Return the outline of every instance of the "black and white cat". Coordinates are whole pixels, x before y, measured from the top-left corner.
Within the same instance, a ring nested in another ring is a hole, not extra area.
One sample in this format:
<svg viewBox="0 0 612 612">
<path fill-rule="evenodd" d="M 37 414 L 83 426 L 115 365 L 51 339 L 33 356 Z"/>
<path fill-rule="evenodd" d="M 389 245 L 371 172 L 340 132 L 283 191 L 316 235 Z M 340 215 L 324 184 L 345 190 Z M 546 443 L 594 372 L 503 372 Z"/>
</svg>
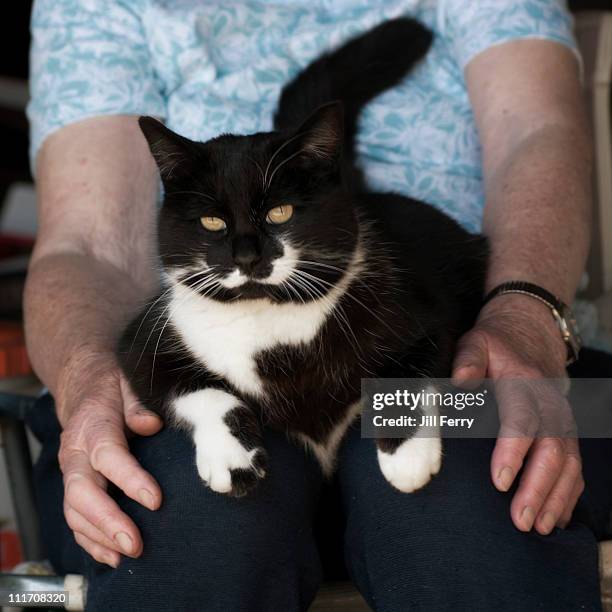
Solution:
<svg viewBox="0 0 612 612">
<path fill-rule="evenodd" d="M 401 81 L 431 44 L 431 33 L 413 19 L 401 18 L 384 23 L 314 62 L 283 89 L 272 132 L 247 136 L 223 135 L 202 144 L 177 135 L 152 118 L 140 118 L 140 125 L 157 162 L 166 193 L 159 219 L 159 246 L 164 282 L 162 293 L 127 327 L 119 347 L 121 365 L 141 402 L 174 425 L 188 428 L 194 440 L 198 473 L 212 490 L 237 496 L 247 493 L 266 473 L 266 451 L 262 446 L 261 427 L 273 427 L 308 445 L 327 474 L 333 470 L 335 454 L 346 430 L 359 415 L 361 377 L 443 377 L 449 374 L 456 339 L 472 325 L 481 303 L 487 250 L 484 238 L 469 234 L 434 207 L 394 194 L 369 192 L 354 161 L 354 142 L 359 112 L 370 99 Z M 408 493 L 426 484 L 441 465 L 441 439 L 415 436 L 407 439 L 377 439 L 379 464 L 388 482 Z"/>
</svg>

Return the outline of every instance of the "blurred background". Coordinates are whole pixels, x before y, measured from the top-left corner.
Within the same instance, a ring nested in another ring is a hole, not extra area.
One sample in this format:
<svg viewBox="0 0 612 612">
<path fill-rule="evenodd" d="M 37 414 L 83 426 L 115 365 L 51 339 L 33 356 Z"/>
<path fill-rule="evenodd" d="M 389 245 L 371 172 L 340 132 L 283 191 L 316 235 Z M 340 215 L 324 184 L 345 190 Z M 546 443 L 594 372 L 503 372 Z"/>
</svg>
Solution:
<svg viewBox="0 0 612 612">
<path fill-rule="evenodd" d="M 31 372 L 25 351 L 21 321 L 22 292 L 28 257 L 36 232 L 36 201 L 28 159 L 28 130 L 25 111 L 28 95 L 27 87 L 30 1 L 20 0 L 4 4 L 0 30 L 0 391 L 35 392 L 38 384 Z M 612 68 L 612 0 L 575 1 L 569 3 L 576 16 L 576 32 L 585 63 L 585 95 L 594 128 L 596 156 L 593 246 L 587 272 L 576 307 L 586 343 L 592 346 L 612 350 L 612 144 L 610 80 Z M 22 559 L 22 547 L 18 538 L 14 509 L 5 469 L 4 453 L 0 451 L 0 571 L 12 568 Z M 0 442 L 5 445 L 5 436 Z"/>
</svg>

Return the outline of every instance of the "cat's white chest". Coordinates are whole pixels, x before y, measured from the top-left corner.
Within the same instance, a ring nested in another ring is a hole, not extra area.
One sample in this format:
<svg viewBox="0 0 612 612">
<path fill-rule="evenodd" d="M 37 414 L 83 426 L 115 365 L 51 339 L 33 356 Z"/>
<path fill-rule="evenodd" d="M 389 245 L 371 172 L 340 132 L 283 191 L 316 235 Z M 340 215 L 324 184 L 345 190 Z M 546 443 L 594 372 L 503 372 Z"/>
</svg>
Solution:
<svg viewBox="0 0 612 612">
<path fill-rule="evenodd" d="M 314 339 L 333 308 L 333 302 L 320 300 L 304 304 L 274 304 L 266 300 L 241 301 L 225 303 L 205 298 L 188 288 L 178 284 L 173 289 L 170 307 L 172 323 L 193 355 L 201 361 L 211 372 L 224 377 L 240 391 L 257 396 L 263 394 L 263 386 L 257 370 L 256 357 L 261 351 L 281 345 L 297 346 L 308 343 Z"/>
</svg>

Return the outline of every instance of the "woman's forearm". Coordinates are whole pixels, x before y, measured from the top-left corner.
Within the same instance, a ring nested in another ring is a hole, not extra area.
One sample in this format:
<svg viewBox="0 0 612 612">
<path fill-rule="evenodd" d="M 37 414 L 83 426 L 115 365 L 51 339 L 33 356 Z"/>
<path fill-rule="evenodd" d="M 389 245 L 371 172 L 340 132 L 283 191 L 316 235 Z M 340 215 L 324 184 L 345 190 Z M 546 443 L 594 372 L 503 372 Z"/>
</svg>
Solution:
<svg viewBox="0 0 612 612">
<path fill-rule="evenodd" d="M 466 67 L 465 75 L 482 149 L 482 160 L 486 202 L 483 219 L 483 230 L 489 238 L 492 251 L 486 289 L 490 290 L 504 281 L 523 280 L 540 285 L 567 303 L 572 301 L 583 270 L 588 250 L 591 219 L 591 177 L 592 151 L 590 133 L 580 87 L 578 63 L 572 51 L 557 42 L 529 39 L 522 39 L 492 47 L 476 56 Z M 524 353 L 540 355 L 545 348 L 546 358 L 539 366 L 558 373 L 564 369 L 567 351 L 553 317 L 543 304 L 526 296 L 507 294 L 489 302 L 480 314 L 487 322 L 502 321 L 520 335 Z"/>
<path fill-rule="evenodd" d="M 78 384 L 80 371 L 87 365 L 87 371 L 95 367 L 96 359 L 107 360 L 114 350 L 118 334 L 129 318 L 146 298 L 146 290 L 126 273 L 110 264 L 99 261 L 88 255 L 73 253 L 46 255 L 35 262 L 30 268 L 25 297 L 25 310 L 28 350 L 34 369 L 53 394 L 59 397 L 61 384 Z"/>
<path fill-rule="evenodd" d="M 591 181 L 592 145 L 579 79 L 578 63 L 572 51 L 560 44 L 551 41 L 524 39 L 495 46 L 476 56 L 466 67 L 465 76 L 482 147 L 482 161 L 486 203 L 483 218 L 483 229 L 490 240 L 492 255 L 486 289 L 508 280 L 525 280 L 541 285 L 567 302 L 572 301 L 583 270 L 588 250 L 591 218 Z"/>
<path fill-rule="evenodd" d="M 487 283 L 487 291 L 508 280 L 526 280 L 542 286 L 558 296 L 565 302 L 571 302 L 583 272 L 589 246 L 591 215 L 591 158 L 587 134 L 562 126 L 548 126 L 536 131 L 521 142 L 488 180 L 483 228 L 490 240 L 492 254 Z"/>
<path fill-rule="evenodd" d="M 120 331 L 129 318 L 153 291 L 156 284 L 154 236 L 157 171 L 135 117 L 118 116 L 95 118 L 65 127 L 50 137 L 39 154 L 37 166 L 37 185 L 40 227 L 27 280 L 25 299 L 25 319 L 28 350 L 36 373 L 56 397 L 60 419 L 66 402 L 61 401 L 67 389 L 74 394 L 75 388 L 88 382 L 108 365 Z"/>
</svg>

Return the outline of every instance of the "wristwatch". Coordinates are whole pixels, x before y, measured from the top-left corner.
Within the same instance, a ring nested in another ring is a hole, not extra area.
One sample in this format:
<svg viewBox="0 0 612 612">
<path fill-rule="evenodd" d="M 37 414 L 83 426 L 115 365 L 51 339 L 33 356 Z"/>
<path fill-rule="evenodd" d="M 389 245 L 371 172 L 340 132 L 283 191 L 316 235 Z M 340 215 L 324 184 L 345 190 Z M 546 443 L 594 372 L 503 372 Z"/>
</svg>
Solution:
<svg viewBox="0 0 612 612">
<path fill-rule="evenodd" d="M 554 295 L 543 288 L 532 283 L 521 281 L 512 281 L 503 283 L 494 288 L 484 299 L 483 305 L 495 297 L 503 294 L 514 293 L 526 295 L 538 300 L 548 306 L 560 330 L 562 338 L 568 348 L 567 366 L 578 359 L 579 352 L 582 346 L 582 339 L 573 313 L 569 306 Z"/>
</svg>

